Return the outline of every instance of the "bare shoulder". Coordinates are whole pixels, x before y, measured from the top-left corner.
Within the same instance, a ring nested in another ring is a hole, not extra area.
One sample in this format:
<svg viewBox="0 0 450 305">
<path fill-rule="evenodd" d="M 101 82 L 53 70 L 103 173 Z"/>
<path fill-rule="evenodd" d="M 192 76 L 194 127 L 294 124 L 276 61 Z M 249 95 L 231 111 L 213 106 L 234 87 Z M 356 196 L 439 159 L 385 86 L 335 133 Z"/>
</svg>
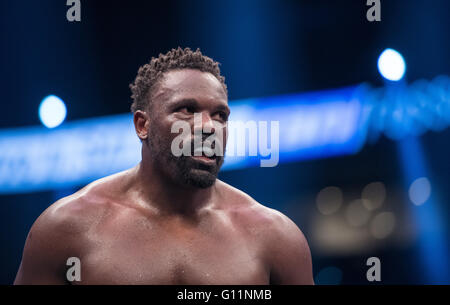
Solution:
<svg viewBox="0 0 450 305">
<path fill-rule="evenodd" d="M 49 225 L 56 226 L 61 230 L 67 233 L 80 233 L 87 230 L 93 225 L 101 220 L 110 210 L 113 204 L 107 191 L 111 186 L 112 181 L 101 179 L 90 184 L 73 194 L 57 201 L 46 209 L 37 220 L 37 225 Z"/>
<path fill-rule="evenodd" d="M 264 233 L 272 235 L 276 238 L 281 237 L 287 234 L 298 234 L 303 235 L 295 223 L 288 217 L 281 212 L 272 208 L 266 206 L 258 202 L 250 196 L 242 191 L 220 181 L 222 191 L 223 195 L 226 199 L 223 200 L 228 207 L 229 213 L 239 221 L 248 226 L 260 226 Z"/>
<path fill-rule="evenodd" d="M 248 195 L 241 191 L 222 182 L 221 186 L 227 199 L 225 200 L 230 206 L 230 214 L 239 227 L 243 228 L 260 242 L 263 249 L 263 255 L 270 270 L 270 283 L 287 284 L 313 284 L 312 273 L 312 262 L 311 255 L 308 243 L 304 235 L 298 226 L 288 217 L 281 212 L 263 205 L 259 203 Z"/>
<path fill-rule="evenodd" d="M 34 223 L 27 237 L 24 248 L 21 263 L 14 284 L 65 284 L 65 271 L 67 260 L 71 257 L 81 258 L 86 252 L 89 246 L 89 232 L 114 210 L 114 203 L 109 199 L 108 190 L 116 181 L 118 177 L 108 177 L 94 182 L 74 194 L 61 199 L 50 206 L 42 213 Z"/>
<path fill-rule="evenodd" d="M 48 207 L 37 219 L 29 232 L 25 249 L 32 247 L 44 251 L 47 247 L 54 252 L 60 248 L 74 252 L 78 252 L 88 232 L 103 221 L 106 217 L 114 212 L 117 208 L 110 191 L 117 182 L 118 176 L 113 175 L 95 181 L 73 194 L 57 201 Z"/>
</svg>

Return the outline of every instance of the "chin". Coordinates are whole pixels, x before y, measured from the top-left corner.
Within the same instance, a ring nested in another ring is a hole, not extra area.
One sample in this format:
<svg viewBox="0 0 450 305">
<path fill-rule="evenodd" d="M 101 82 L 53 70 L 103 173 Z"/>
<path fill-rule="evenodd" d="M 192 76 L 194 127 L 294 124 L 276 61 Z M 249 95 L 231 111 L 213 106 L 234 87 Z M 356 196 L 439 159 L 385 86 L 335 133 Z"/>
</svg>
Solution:
<svg viewBox="0 0 450 305">
<path fill-rule="evenodd" d="M 186 183 L 194 187 L 203 188 L 207 188 L 213 186 L 217 178 L 217 176 L 207 171 L 198 169 L 192 169 L 188 175 Z"/>
</svg>

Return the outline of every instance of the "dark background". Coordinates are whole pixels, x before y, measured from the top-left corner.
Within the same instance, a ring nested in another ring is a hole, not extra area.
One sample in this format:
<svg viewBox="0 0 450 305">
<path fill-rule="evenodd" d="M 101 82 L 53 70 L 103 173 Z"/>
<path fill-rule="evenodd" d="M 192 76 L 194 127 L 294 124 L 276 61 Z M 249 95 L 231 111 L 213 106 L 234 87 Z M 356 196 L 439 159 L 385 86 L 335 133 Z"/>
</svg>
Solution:
<svg viewBox="0 0 450 305">
<path fill-rule="evenodd" d="M 228 86 L 230 100 L 344 87 L 365 82 L 374 87 L 384 86 L 384 82 L 377 69 L 376 62 L 380 53 L 388 47 L 400 50 L 407 63 L 406 83 L 450 74 L 450 2 L 444 0 L 422 1 L 381 1 L 381 22 L 367 22 L 365 0 L 340 1 L 81 1 L 81 22 L 67 22 L 65 1 L 1 1 L 0 5 L 1 79 L 0 128 L 39 125 L 38 106 L 43 97 L 51 93 L 59 96 L 67 103 L 67 121 L 128 112 L 130 104 L 129 83 L 133 81 L 138 68 L 152 57 L 178 46 L 196 48 L 219 62 Z M 255 168 L 223 172 L 220 178 L 248 193 L 260 202 L 283 212 L 296 222 L 310 241 L 316 283 L 366 284 L 366 259 L 371 256 L 381 257 L 382 265 L 382 283 L 411 284 L 435 283 L 423 275 L 427 266 L 421 264 L 423 254 L 414 221 L 410 217 L 406 203 L 408 199 L 400 167 L 398 149 L 395 141 L 382 137 L 377 142 L 366 146 L 357 154 L 353 155 L 279 165 L 274 168 Z M 394 235 L 386 240 L 372 242 L 372 248 L 361 247 L 341 252 L 328 252 L 314 242 L 315 219 L 319 217 L 315 205 L 315 197 L 320 190 L 331 185 L 340 187 L 344 193 L 344 203 L 353 200 L 365 185 L 380 180 L 386 185 L 387 197 L 385 206 L 399 215 Z M 73 190 L 54 191 L 0 196 L 0 244 L 2 248 L 0 266 L 0 284 L 10 284 L 14 280 L 26 235 L 37 216 L 50 204 Z M 450 195 L 448 182 L 450 178 L 450 129 L 437 132 L 428 132 L 421 137 L 433 186 L 439 195 L 439 211 L 444 220 L 444 231 L 448 243 L 449 231 L 448 222 Z M 319 277 L 320 270 L 329 272 Z"/>
</svg>

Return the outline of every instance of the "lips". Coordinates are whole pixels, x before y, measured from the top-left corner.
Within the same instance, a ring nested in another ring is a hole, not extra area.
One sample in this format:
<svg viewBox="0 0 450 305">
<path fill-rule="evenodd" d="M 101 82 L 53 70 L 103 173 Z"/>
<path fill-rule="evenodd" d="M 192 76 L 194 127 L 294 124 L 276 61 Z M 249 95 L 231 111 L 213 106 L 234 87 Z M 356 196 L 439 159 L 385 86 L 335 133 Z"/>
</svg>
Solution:
<svg viewBox="0 0 450 305">
<path fill-rule="evenodd" d="M 194 156 L 198 156 L 213 157 L 215 158 L 215 153 L 212 148 L 206 147 L 199 147 L 195 149 L 193 154 Z"/>
<path fill-rule="evenodd" d="M 207 147 L 199 147 L 194 150 L 194 151 L 192 158 L 209 164 L 214 163 L 216 162 L 217 156 L 215 156 L 214 152 L 211 148 Z"/>
</svg>

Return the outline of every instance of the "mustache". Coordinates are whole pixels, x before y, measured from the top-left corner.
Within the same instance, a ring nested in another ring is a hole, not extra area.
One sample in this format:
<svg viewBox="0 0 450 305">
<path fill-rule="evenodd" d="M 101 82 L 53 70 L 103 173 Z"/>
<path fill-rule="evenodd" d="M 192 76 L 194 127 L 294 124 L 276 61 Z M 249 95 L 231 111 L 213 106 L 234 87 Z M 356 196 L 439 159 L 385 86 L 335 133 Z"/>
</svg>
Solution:
<svg viewBox="0 0 450 305">
<path fill-rule="evenodd" d="M 224 153 L 224 149 L 223 140 L 218 137 L 213 137 L 209 134 L 203 134 L 202 136 L 192 137 L 190 141 L 186 144 L 190 145 L 191 151 L 192 156 L 196 150 L 203 150 L 203 152 L 207 152 L 217 157 L 223 157 L 225 152 Z M 212 151 L 208 150 L 211 149 Z"/>
</svg>

